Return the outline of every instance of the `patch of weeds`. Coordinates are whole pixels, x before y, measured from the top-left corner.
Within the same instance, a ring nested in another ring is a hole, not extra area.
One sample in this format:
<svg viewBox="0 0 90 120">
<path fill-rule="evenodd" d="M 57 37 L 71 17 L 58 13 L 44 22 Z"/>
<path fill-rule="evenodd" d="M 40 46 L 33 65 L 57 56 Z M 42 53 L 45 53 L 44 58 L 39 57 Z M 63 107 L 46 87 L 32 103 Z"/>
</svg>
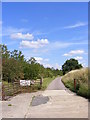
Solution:
<svg viewBox="0 0 90 120">
<path fill-rule="evenodd" d="M 12 104 L 8 104 L 8 106 L 12 106 Z"/>
<path fill-rule="evenodd" d="M 31 101 L 30 104 L 31 107 L 32 103 L 32 102 L 35 97 L 36 96 L 33 96 Z"/>
</svg>

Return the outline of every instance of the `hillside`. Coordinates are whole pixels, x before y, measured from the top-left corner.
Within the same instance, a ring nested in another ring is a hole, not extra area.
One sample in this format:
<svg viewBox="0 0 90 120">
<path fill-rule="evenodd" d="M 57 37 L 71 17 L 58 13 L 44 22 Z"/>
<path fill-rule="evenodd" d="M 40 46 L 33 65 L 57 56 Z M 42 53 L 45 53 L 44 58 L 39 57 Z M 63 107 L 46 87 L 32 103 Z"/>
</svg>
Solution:
<svg viewBox="0 0 90 120">
<path fill-rule="evenodd" d="M 90 97 L 90 90 L 88 90 L 88 68 L 83 68 L 79 70 L 74 70 L 66 74 L 62 77 L 62 81 L 65 85 L 65 86 L 71 90 L 72 91 L 77 93 L 77 94 L 82 96 L 88 98 Z M 74 88 L 74 79 L 76 79 L 76 91 Z"/>
</svg>

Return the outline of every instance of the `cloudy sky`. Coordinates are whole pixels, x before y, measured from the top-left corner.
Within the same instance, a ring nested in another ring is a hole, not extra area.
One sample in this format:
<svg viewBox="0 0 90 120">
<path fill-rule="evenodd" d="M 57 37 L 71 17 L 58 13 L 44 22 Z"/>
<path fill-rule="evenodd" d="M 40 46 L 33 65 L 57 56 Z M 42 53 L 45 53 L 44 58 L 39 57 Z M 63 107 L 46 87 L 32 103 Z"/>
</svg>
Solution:
<svg viewBox="0 0 90 120">
<path fill-rule="evenodd" d="M 2 42 L 7 45 L 8 49 L 11 51 L 15 49 L 21 50 L 25 56 L 26 59 L 29 59 L 31 57 L 35 57 L 36 60 L 40 63 L 47 67 L 61 68 L 62 65 L 67 59 L 74 58 L 76 59 L 85 66 L 89 65 L 88 64 L 88 3 L 27 3 L 23 2 L 25 3 L 3 3 L 2 9 L 2 21 L 0 21 L 0 25 L 1 23 L 3 27 L 3 40 Z"/>
</svg>

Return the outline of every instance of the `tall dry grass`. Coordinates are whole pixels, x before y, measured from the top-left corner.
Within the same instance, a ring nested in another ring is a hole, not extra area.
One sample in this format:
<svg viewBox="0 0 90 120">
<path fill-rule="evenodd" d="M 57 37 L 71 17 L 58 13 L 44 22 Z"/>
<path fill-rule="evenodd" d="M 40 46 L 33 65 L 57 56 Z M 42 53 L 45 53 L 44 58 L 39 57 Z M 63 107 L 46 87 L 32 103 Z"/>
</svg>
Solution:
<svg viewBox="0 0 90 120">
<path fill-rule="evenodd" d="M 87 98 L 90 98 L 90 90 L 87 88 L 89 88 L 88 85 L 88 68 L 81 68 L 83 69 L 75 70 L 74 70 L 66 74 L 62 77 L 62 81 L 65 85 L 67 87 L 71 90 L 77 93 L 77 94 Z M 74 78 L 76 81 L 76 89 L 74 89 Z"/>
</svg>

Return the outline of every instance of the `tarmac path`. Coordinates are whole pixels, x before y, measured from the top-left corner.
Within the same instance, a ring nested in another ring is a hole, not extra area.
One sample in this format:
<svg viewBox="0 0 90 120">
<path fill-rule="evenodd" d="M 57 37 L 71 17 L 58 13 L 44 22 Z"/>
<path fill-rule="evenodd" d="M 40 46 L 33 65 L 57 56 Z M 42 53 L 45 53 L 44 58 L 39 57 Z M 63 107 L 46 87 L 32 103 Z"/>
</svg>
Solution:
<svg viewBox="0 0 90 120">
<path fill-rule="evenodd" d="M 57 78 L 50 83 L 46 90 L 64 90 L 70 93 L 72 93 L 70 90 L 65 87 L 61 80 L 61 77 L 59 77 Z"/>
<path fill-rule="evenodd" d="M 65 90 L 66 89 L 61 80 L 61 77 L 59 77 L 57 78 L 50 83 L 47 89 L 48 90 Z"/>
</svg>

